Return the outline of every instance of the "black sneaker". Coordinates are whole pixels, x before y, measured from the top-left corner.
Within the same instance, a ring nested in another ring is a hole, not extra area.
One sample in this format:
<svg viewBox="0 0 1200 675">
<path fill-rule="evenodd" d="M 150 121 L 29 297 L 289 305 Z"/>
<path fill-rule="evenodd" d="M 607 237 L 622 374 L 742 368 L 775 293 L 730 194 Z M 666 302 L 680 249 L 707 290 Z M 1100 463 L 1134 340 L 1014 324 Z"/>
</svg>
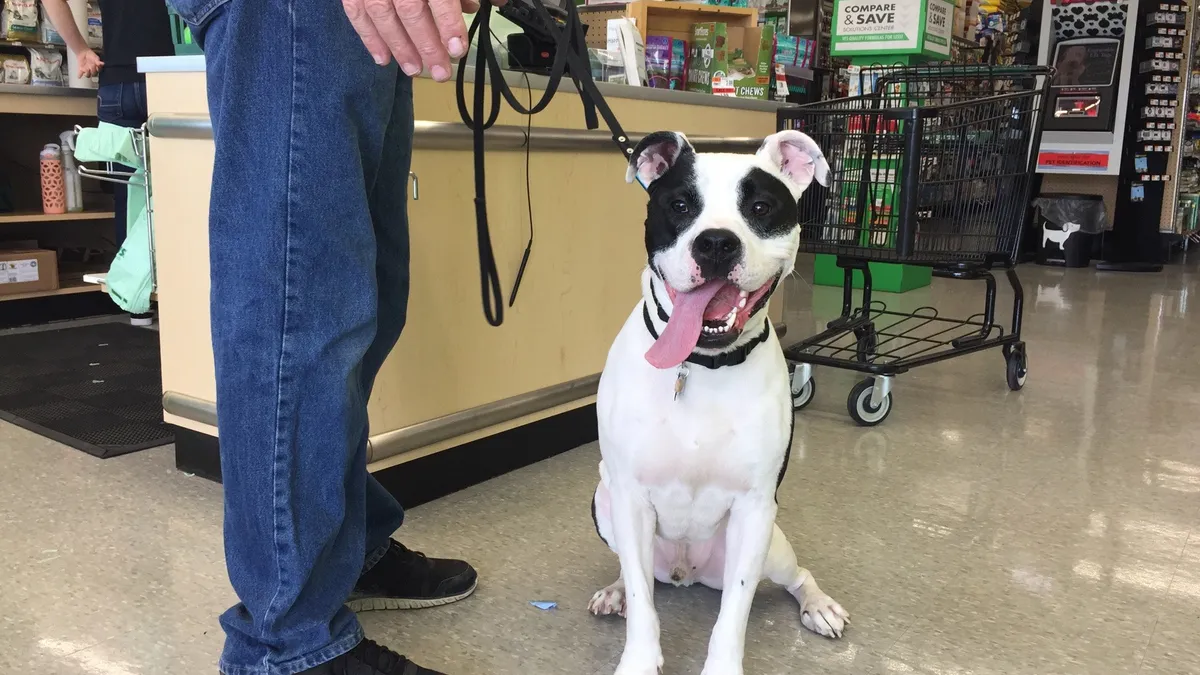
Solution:
<svg viewBox="0 0 1200 675">
<path fill-rule="evenodd" d="M 419 552 L 409 550 L 398 542 L 392 540 L 388 549 L 380 560 L 359 579 L 347 603 L 349 608 L 357 612 L 380 610 L 419 609 L 446 605 L 466 598 L 476 590 L 477 572 L 465 561 L 430 558 Z"/>
<path fill-rule="evenodd" d="M 351 651 L 331 661 L 311 669 L 303 671 L 299 675 L 444 675 L 436 671 L 421 667 L 404 657 L 368 639 L 364 639 Z"/>
</svg>

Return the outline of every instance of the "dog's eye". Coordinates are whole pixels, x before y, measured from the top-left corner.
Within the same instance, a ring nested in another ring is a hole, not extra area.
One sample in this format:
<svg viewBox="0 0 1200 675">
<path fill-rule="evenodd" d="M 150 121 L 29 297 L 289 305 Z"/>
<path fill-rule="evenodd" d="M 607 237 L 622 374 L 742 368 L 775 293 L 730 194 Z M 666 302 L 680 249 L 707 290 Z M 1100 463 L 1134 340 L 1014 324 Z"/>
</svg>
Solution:
<svg viewBox="0 0 1200 675">
<path fill-rule="evenodd" d="M 762 217 L 767 216 L 772 211 L 772 207 L 767 202 L 757 201 L 752 206 L 752 212 L 755 216 Z"/>
<path fill-rule="evenodd" d="M 682 199 L 677 199 L 671 202 L 671 209 L 676 213 L 680 214 L 684 214 L 688 213 L 689 207 L 686 201 Z"/>
</svg>

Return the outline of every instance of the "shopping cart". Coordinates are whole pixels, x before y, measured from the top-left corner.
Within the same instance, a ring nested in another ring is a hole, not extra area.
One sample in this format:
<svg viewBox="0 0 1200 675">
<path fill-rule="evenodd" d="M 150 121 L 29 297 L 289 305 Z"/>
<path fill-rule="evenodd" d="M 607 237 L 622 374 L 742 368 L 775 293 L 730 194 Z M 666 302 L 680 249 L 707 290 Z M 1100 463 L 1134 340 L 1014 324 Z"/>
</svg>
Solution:
<svg viewBox="0 0 1200 675">
<path fill-rule="evenodd" d="M 814 184 L 800 201 L 801 251 L 834 255 L 844 274 L 842 312 L 823 331 L 784 350 L 792 371 L 793 404 L 797 410 L 807 406 L 815 392 L 813 365 L 848 369 L 869 375 L 852 388 L 848 400 L 849 414 L 860 426 L 879 425 L 892 411 L 892 378 L 912 368 L 995 347 L 1003 349 L 1010 389 L 1022 389 L 1028 370 L 1025 344 L 1021 340 L 1023 290 L 1014 268 L 1028 207 L 1042 122 L 1043 102 L 1054 69 L 1043 67 L 921 66 L 868 68 L 859 75 L 866 95 L 779 110 L 779 130 L 794 129 L 810 135 L 828 156 L 831 170 L 827 188 Z M 965 319 L 944 317 L 932 306 L 909 312 L 894 311 L 872 296 L 871 262 L 900 263 L 930 267 L 935 277 L 985 281 L 984 310 Z M 996 282 L 990 270 L 1003 267 L 1014 294 L 1010 331 L 995 322 Z M 861 303 L 854 305 L 854 272 L 862 277 Z"/>
</svg>

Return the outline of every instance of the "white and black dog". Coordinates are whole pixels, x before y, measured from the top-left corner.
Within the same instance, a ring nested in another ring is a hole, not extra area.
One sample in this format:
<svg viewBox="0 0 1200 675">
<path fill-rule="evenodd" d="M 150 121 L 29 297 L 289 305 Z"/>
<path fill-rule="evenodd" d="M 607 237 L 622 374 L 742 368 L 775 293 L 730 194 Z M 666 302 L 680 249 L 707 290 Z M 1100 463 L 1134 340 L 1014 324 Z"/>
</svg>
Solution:
<svg viewBox="0 0 1200 675">
<path fill-rule="evenodd" d="M 599 438 L 603 459 L 592 509 L 598 533 L 620 558 L 621 578 L 594 595 L 588 608 L 597 615 L 618 613 L 627 618 L 627 639 L 616 675 L 654 675 L 663 667 L 658 620 L 653 603 L 653 580 L 686 586 L 696 582 L 724 592 L 702 675 L 742 675 L 746 628 L 753 597 L 763 576 L 786 588 L 800 603 L 802 625 L 824 636 L 840 638 L 849 614 L 820 589 L 776 524 L 776 492 L 786 467 L 794 421 L 787 365 L 766 313 L 767 303 L 782 276 L 793 269 L 799 245 L 798 198 L 814 179 L 827 185 L 829 166 L 814 140 L 798 131 L 786 131 L 770 136 L 755 155 L 696 153 L 682 133 L 660 132 L 647 136 L 637 146 L 626 177 L 646 185 L 650 197 L 645 233 L 649 264 L 642 276 L 643 297 L 611 346 L 598 391 Z"/>
</svg>

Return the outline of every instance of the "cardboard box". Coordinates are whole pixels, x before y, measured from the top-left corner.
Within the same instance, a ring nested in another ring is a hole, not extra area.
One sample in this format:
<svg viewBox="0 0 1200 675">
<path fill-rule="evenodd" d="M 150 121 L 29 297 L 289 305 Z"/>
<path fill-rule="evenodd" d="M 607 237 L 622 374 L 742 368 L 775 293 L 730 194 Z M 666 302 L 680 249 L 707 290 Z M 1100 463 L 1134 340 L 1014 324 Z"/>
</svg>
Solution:
<svg viewBox="0 0 1200 675">
<path fill-rule="evenodd" d="M 9 250 L 0 252 L 0 296 L 42 291 L 50 291 L 59 289 L 56 251 L 43 250 Z"/>
<path fill-rule="evenodd" d="M 691 57 L 688 64 L 687 90 L 718 95 L 765 100 L 770 96 L 773 68 L 774 30 L 771 26 L 737 27 L 718 22 L 694 23 L 692 30 Z"/>
</svg>

